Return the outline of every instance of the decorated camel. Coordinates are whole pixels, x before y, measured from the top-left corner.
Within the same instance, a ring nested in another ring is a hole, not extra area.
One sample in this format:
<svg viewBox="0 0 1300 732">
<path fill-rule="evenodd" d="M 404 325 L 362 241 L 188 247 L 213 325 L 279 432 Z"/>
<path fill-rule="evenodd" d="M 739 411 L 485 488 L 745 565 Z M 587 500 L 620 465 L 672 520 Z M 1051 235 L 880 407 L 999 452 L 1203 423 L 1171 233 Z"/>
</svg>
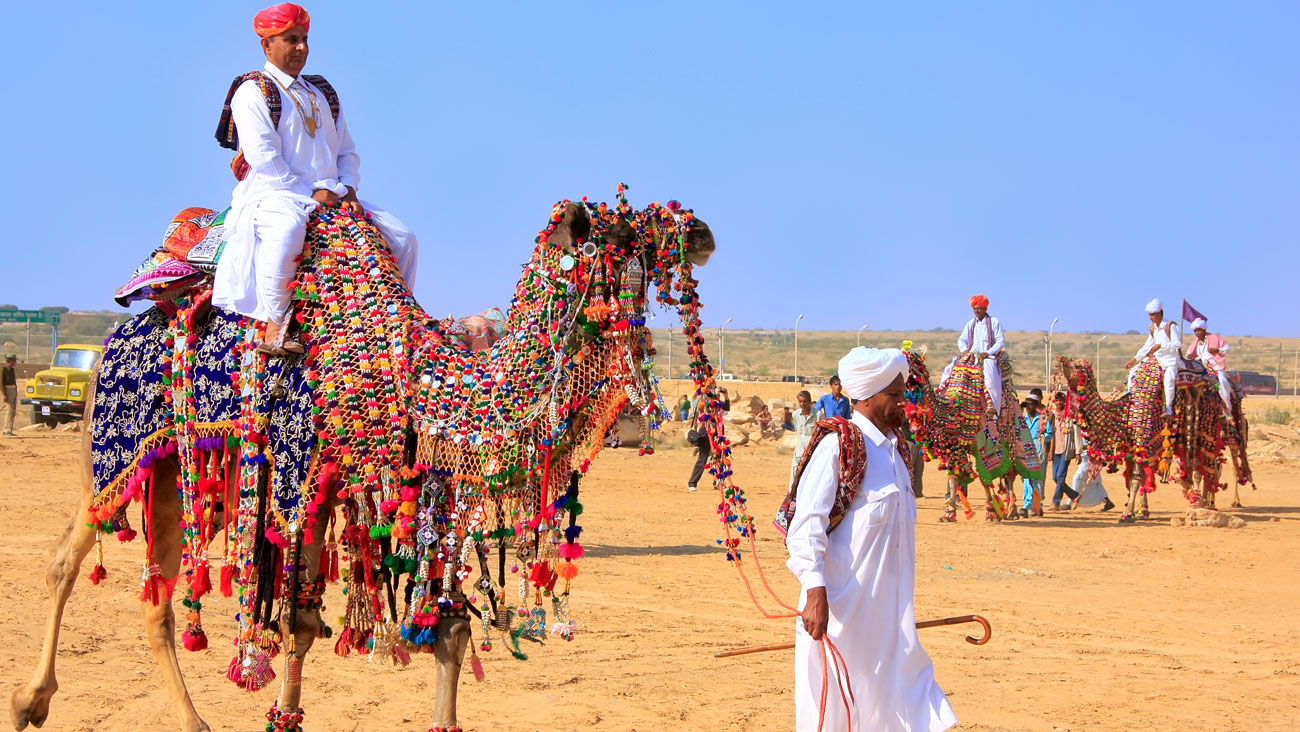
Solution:
<svg viewBox="0 0 1300 732">
<path fill-rule="evenodd" d="M 910 370 L 908 388 L 911 429 L 927 460 L 937 459 L 949 478 L 949 497 L 941 522 L 955 522 L 957 501 L 966 502 L 965 487 L 978 478 L 986 493 L 985 519 L 993 523 L 1003 518 L 1016 519 L 1019 513 L 1011 485 L 1016 475 L 1037 481 L 1043 478 L 1043 468 L 1018 412 L 1012 369 L 1006 355 L 1002 354 L 1003 406 L 999 413 L 992 413 L 984 386 L 984 369 L 973 356 L 957 360 L 947 380 L 937 389 L 931 385 L 923 348 L 908 353 Z M 971 518 L 974 513 L 966 504 L 966 517 Z"/>
<path fill-rule="evenodd" d="M 42 651 L 33 679 L 12 695 L 14 728 L 44 724 L 56 686 L 54 663 L 61 617 L 83 559 L 96 548 L 92 583 L 104 579 L 101 536 L 136 539 L 126 508 L 138 502 L 145 518 L 141 598 L 149 642 L 185 731 L 207 730 L 186 689 L 175 647 L 174 592 L 186 609 L 182 643 L 190 651 L 208 647 L 200 613 L 212 592 L 235 599 L 238 633 L 227 677 L 248 691 L 263 688 L 283 669 L 279 699 L 267 714 L 268 729 L 300 730 L 302 660 L 317 638 L 334 638 L 336 653 L 405 664 L 415 652 L 434 653 L 438 665 L 433 730 L 457 730 L 456 688 L 475 614 L 482 622 L 471 661 L 497 641 L 522 659 L 521 642 L 573 636 L 568 597 L 581 558 L 579 483 L 619 413 L 629 406 L 653 428 L 663 410 L 651 372 L 654 350 L 644 319 L 653 299 L 680 312 L 688 342 L 700 351 L 695 266 L 706 262 L 715 245 L 708 227 L 674 202 L 633 211 L 621 190 L 617 205 L 559 202 L 542 231 L 496 340 L 469 335 L 458 321 L 429 319 L 404 285 L 386 246 L 374 226 L 341 210 L 321 207 L 312 217 L 296 284 L 296 323 L 308 354 L 300 358 L 271 358 L 252 347 L 262 336 L 244 320 L 206 305 L 209 289 L 201 250 L 220 233 L 221 215 L 201 210 L 183 211 L 168 231 L 168 243 L 133 276 L 131 292 L 157 301 L 154 307 L 123 325 L 109 340 L 87 410 L 82 455 L 83 495 L 47 572 L 51 599 Z M 322 618 L 325 585 L 345 583 L 344 625 L 336 633 Z M 692 368 L 704 397 L 714 396 L 701 352 Z M 208 565 L 221 564 L 215 584 Z"/>
<path fill-rule="evenodd" d="M 1129 390 L 1108 399 L 1100 395 L 1089 361 L 1057 357 L 1056 377 L 1069 395 L 1066 408 L 1075 415 L 1088 443 L 1088 456 L 1095 469 L 1116 472 L 1122 465 L 1129 498 L 1120 521 L 1126 523 L 1151 517 L 1147 495 L 1156 489 L 1156 479 L 1166 483 L 1173 479 L 1181 484 L 1186 498 L 1192 506 L 1214 508 L 1216 493 L 1226 486 L 1221 483 L 1225 447 L 1233 463 L 1238 486 L 1252 481 L 1246 453 L 1247 422 L 1241 410 L 1239 394 L 1234 397 L 1233 415 L 1229 413 L 1217 391 L 1217 380 L 1196 363 L 1178 373 L 1172 417 L 1165 417 L 1161 367 L 1153 358 L 1140 362 Z"/>
</svg>

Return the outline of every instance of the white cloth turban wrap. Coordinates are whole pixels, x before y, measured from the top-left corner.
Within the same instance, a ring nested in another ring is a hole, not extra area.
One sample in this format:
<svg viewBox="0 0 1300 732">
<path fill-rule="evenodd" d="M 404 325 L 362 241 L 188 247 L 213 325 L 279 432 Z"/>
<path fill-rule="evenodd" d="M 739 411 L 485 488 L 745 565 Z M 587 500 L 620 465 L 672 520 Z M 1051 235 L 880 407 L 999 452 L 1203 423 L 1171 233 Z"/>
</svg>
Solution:
<svg viewBox="0 0 1300 732">
<path fill-rule="evenodd" d="M 860 400 L 867 399 L 882 391 L 899 376 L 906 376 L 909 368 L 906 356 L 900 349 L 881 349 L 862 347 L 856 347 L 839 361 L 838 372 L 845 392 L 851 399 Z"/>
<path fill-rule="evenodd" d="M 1192 323 L 1192 330 L 1206 328 L 1206 321 L 1201 318 L 1196 318 Z"/>
<path fill-rule="evenodd" d="M 1157 297 L 1146 304 L 1145 309 L 1148 314 L 1152 314 L 1163 311 L 1163 304 Z"/>
</svg>

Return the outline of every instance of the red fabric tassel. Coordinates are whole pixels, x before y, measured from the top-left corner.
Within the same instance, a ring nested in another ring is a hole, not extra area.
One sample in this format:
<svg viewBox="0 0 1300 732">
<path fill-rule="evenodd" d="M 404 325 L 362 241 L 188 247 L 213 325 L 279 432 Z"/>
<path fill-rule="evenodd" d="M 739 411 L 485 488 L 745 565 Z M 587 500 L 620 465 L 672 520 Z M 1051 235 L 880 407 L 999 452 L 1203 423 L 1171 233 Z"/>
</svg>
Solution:
<svg viewBox="0 0 1300 732">
<path fill-rule="evenodd" d="M 327 581 L 331 583 L 340 581 L 340 560 L 339 551 L 332 544 L 327 546 L 325 554 L 326 574 Z"/>
<path fill-rule="evenodd" d="M 228 680 L 238 685 L 242 685 L 242 666 L 238 652 L 231 660 L 228 666 L 226 677 Z"/>
<path fill-rule="evenodd" d="M 353 628 L 345 628 L 341 633 L 335 645 L 335 650 L 336 655 L 345 657 L 349 655 L 351 651 L 351 646 L 353 634 Z"/>
<path fill-rule="evenodd" d="M 222 596 L 228 598 L 233 596 L 234 567 L 229 564 L 225 564 L 222 568 L 220 574 L 220 591 Z"/>
<path fill-rule="evenodd" d="M 208 640 L 206 635 L 201 626 L 194 625 L 183 632 L 182 639 L 184 647 L 189 651 L 196 652 L 208 649 Z"/>
<path fill-rule="evenodd" d="M 107 573 L 102 564 L 96 564 L 90 573 L 89 578 L 92 584 L 98 585 L 101 581 L 107 577 Z"/>
<path fill-rule="evenodd" d="M 210 572 L 208 562 L 203 562 L 196 567 L 190 584 L 190 588 L 193 595 L 193 599 L 197 600 L 211 590 Z"/>
</svg>

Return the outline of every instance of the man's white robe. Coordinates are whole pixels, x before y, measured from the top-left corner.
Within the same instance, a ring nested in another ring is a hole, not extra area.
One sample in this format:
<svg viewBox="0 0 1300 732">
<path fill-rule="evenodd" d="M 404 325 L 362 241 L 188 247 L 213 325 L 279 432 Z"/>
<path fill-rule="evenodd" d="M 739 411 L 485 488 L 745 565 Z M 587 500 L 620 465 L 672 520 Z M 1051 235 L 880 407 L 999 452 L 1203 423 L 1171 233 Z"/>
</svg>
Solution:
<svg viewBox="0 0 1300 732">
<path fill-rule="evenodd" d="M 281 112 L 278 126 L 273 126 L 266 100 L 254 81 L 245 81 L 231 99 L 232 115 L 249 172 L 235 188 L 226 225 L 227 244 L 219 260 L 213 288 L 213 304 L 258 320 L 282 322 L 289 308 L 292 292 L 287 288 L 295 277 L 309 215 L 319 204 L 310 197 L 315 190 L 326 189 L 341 197 L 359 185 L 359 160 L 341 109 L 336 124 L 323 92 L 301 78 L 290 77 L 268 61 L 263 70 L 280 84 Z M 417 261 L 417 240 L 398 218 L 366 201 L 360 202 L 390 246 L 406 285 L 413 287 Z M 313 92 L 317 101 L 319 125 L 314 136 L 308 134 L 305 120 L 293 101 L 296 96 L 307 115 L 311 115 L 310 96 Z"/>
<path fill-rule="evenodd" d="M 1000 413 L 1002 404 L 1002 376 L 998 361 L 1005 345 L 1002 326 L 997 318 L 987 314 L 983 320 L 971 318 L 964 327 L 958 339 L 958 355 L 946 367 L 939 384 L 946 383 L 960 354 L 968 351 L 976 355 L 984 354 L 988 356 L 983 361 L 985 389 L 995 412 Z"/>
<path fill-rule="evenodd" d="M 956 716 L 934 678 L 933 664 L 918 640 L 914 612 L 916 506 L 909 474 L 898 449 L 901 438 L 895 431 L 885 435 L 856 410 L 851 419 L 864 433 L 867 458 L 866 476 L 842 522 L 828 534 L 829 512 L 836 494 L 839 472 L 839 439 L 830 434 L 817 445 L 798 487 L 795 515 L 787 533 L 788 566 L 802 585 L 799 607 L 804 608 L 809 588 L 826 586 L 829 608 L 827 636 L 837 646 L 846 663 L 854 697 L 852 720 L 854 732 L 941 732 L 956 723 Z M 811 732 L 817 728 L 822 680 L 822 650 L 796 619 L 796 729 Z M 838 689 L 833 662 L 828 660 L 829 679 L 824 732 L 850 731 Z"/>
<path fill-rule="evenodd" d="M 1128 389 L 1132 388 L 1133 379 L 1146 356 L 1155 347 L 1154 357 L 1162 369 L 1162 377 L 1166 415 L 1172 414 L 1172 408 L 1176 391 L 1176 375 L 1181 363 L 1181 329 L 1178 323 L 1164 319 L 1159 326 L 1152 324 L 1149 329 L 1149 337 L 1133 357 L 1139 362 L 1130 370 L 1127 381 Z"/>
</svg>

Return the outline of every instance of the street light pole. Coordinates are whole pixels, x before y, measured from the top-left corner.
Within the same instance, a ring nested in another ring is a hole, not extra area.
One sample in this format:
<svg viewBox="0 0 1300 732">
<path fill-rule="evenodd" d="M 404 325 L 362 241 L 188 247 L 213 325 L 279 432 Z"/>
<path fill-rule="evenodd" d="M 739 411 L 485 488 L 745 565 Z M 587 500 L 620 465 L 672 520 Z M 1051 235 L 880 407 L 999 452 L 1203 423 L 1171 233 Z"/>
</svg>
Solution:
<svg viewBox="0 0 1300 732">
<path fill-rule="evenodd" d="M 1045 339 L 1045 379 L 1044 392 L 1050 391 L 1051 371 L 1051 351 L 1052 339 L 1054 332 L 1054 326 L 1059 322 L 1059 318 L 1054 318 L 1049 328 L 1049 331 Z"/>
<path fill-rule="evenodd" d="M 795 382 L 799 384 L 798 344 L 798 329 L 799 323 L 803 318 L 805 314 L 800 314 L 795 321 L 794 330 L 794 370 Z"/>
<path fill-rule="evenodd" d="M 1296 348 L 1293 364 L 1293 384 L 1292 395 L 1296 396 L 1300 387 L 1300 348 Z"/>
<path fill-rule="evenodd" d="M 857 345 L 861 347 L 861 339 L 862 331 L 870 326 L 868 324 L 864 324 L 858 329 L 857 336 Z"/>
<path fill-rule="evenodd" d="M 672 379 L 672 344 L 673 328 L 669 326 L 667 335 L 668 343 L 668 354 L 667 375 L 667 379 Z"/>
<path fill-rule="evenodd" d="M 1108 336 L 1104 335 L 1097 341 L 1096 348 L 1096 358 L 1094 362 L 1094 379 L 1099 392 L 1101 388 L 1100 385 L 1100 348 L 1101 342 L 1106 340 Z"/>
<path fill-rule="evenodd" d="M 732 322 L 733 318 L 727 318 L 722 325 L 720 329 L 719 340 L 719 360 L 722 372 L 726 373 L 725 352 L 725 329 L 726 325 Z"/>
</svg>

